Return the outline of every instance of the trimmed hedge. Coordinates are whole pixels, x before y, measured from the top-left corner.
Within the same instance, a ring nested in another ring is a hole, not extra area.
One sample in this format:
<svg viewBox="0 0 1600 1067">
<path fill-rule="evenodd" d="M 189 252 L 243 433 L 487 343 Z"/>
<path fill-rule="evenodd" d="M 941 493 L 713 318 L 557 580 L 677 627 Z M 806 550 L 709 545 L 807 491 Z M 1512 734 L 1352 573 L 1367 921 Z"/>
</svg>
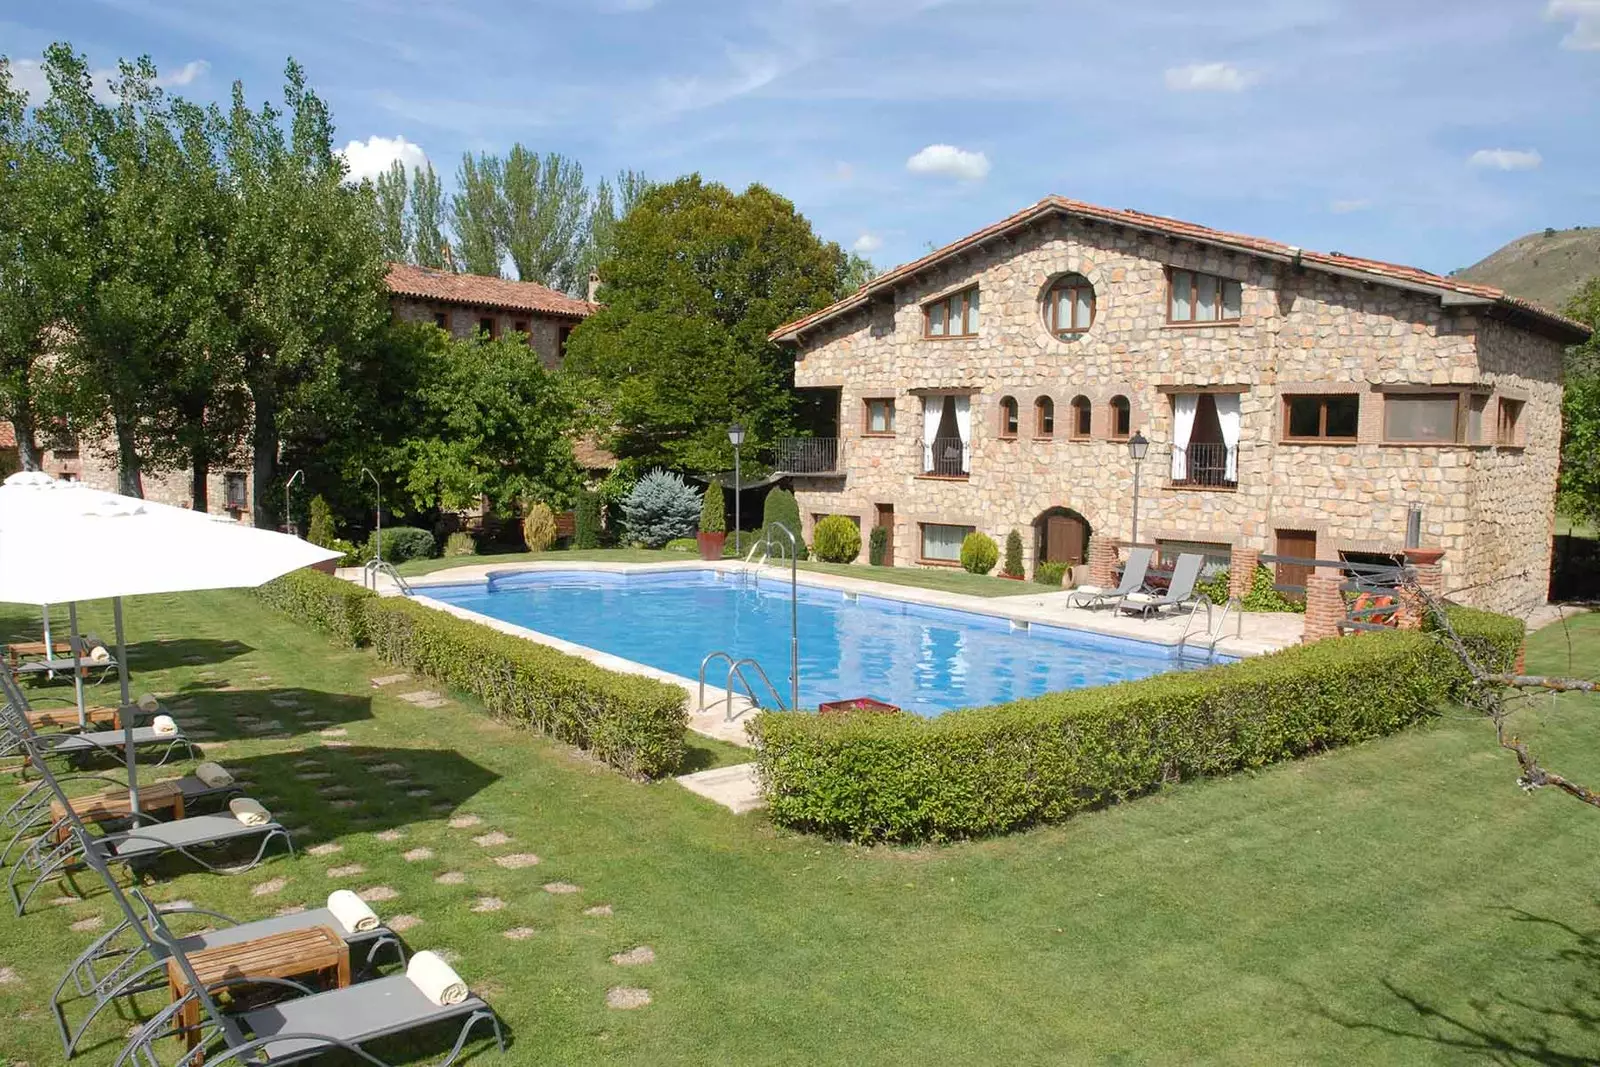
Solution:
<svg viewBox="0 0 1600 1067">
<path fill-rule="evenodd" d="M 393 563 L 402 563 L 410 560 L 432 558 L 437 547 L 433 532 L 417 527 L 385 527 L 382 531 L 381 559 Z M 378 534 L 375 530 L 368 538 L 367 553 L 369 559 L 378 553 Z"/>
<path fill-rule="evenodd" d="M 765 712 L 750 725 L 772 820 L 787 827 L 862 841 L 938 840 L 1001 833 L 1139 795 L 1168 781 L 1228 773 L 1394 732 L 1433 713 L 1442 700 L 1460 693 L 1467 677 L 1458 660 L 1428 633 L 1387 632 L 1328 640 L 1205 670 L 1174 672 L 1128 683 L 1056 693 L 988 708 L 951 712 L 930 720 L 911 715 L 850 715 L 826 718 L 806 713 Z M 1521 644 L 1521 624 L 1477 612 L 1452 616 L 1460 631 L 1508 664 Z"/>
<path fill-rule="evenodd" d="M 331 637 L 342 646 L 355 647 L 365 645 L 367 637 L 367 603 L 378 599 L 376 594 L 354 583 L 308 569 L 301 569 L 266 583 L 254 590 L 255 594 L 268 605 Z"/>
<path fill-rule="evenodd" d="M 529 727 L 579 747 L 633 777 L 657 777 L 674 772 L 683 761 L 688 696 L 677 687 L 648 678 L 606 670 L 584 660 L 399 597 L 383 598 L 348 581 L 303 569 L 263 585 L 255 592 L 265 603 L 351 647 L 369 644 L 387 662 L 433 677 L 450 688 L 473 693 L 498 718 Z"/>
</svg>

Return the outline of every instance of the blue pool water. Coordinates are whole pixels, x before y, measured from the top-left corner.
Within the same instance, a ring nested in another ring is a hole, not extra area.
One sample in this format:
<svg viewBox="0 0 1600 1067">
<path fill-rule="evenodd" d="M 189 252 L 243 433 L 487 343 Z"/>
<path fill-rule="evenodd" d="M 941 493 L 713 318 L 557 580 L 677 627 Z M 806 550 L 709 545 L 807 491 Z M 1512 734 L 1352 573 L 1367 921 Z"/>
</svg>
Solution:
<svg viewBox="0 0 1600 1067">
<path fill-rule="evenodd" d="M 1014 630 L 1009 620 L 866 595 L 849 600 L 839 591 L 801 585 L 799 594 L 800 698 L 803 708 L 829 700 L 871 696 L 930 717 L 958 707 L 979 706 L 1049 692 L 1135 679 L 1179 668 L 1181 664 L 1166 647 L 1037 624 L 1028 630 Z M 485 583 L 431 586 L 417 590 L 422 595 L 692 679 L 706 654 L 717 649 L 757 660 L 787 701 L 790 652 L 790 586 L 785 582 L 687 569 L 626 574 L 579 570 L 495 574 Z M 708 688 L 722 687 L 727 664 L 708 672 Z"/>
</svg>

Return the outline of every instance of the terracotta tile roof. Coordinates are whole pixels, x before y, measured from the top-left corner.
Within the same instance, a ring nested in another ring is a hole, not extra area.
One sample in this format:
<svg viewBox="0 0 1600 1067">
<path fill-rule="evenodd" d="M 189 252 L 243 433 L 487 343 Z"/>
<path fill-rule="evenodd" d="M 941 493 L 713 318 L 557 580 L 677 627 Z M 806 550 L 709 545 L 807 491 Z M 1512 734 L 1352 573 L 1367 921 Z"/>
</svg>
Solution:
<svg viewBox="0 0 1600 1067">
<path fill-rule="evenodd" d="M 586 470 L 610 470 L 616 468 L 617 458 L 606 449 L 592 436 L 585 436 L 573 440 L 573 449 L 574 457 L 579 466 Z"/>
<path fill-rule="evenodd" d="M 8 421 L 0 420 L 0 448 L 11 448 L 16 447 L 16 439 L 13 425 Z"/>
<path fill-rule="evenodd" d="M 974 246 L 1054 214 L 1085 218 L 1190 240 L 1209 245 L 1259 255 L 1311 269 L 1358 276 L 1364 280 L 1456 297 L 1459 303 L 1487 302 L 1523 313 L 1533 319 L 1533 324 L 1560 339 L 1578 342 L 1588 339 L 1590 327 L 1496 288 L 1383 261 L 1306 250 L 1272 240 L 1227 232 L 1162 216 L 1099 206 L 1051 195 L 1010 216 L 913 261 L 878 276 L 847 297 L 830 306 L 779 327 L 768 336 L 775 341 L 793 341 L 803 331 L 866 304 L 871 296 Z"/>
<path fill-rule="evenodd" d="M 459 274 L 444 270 L 391 262 L 385 283 L 393 294 L 437 301 L 574 318 L 585 318 L 597 311 L 601 305 L 572 297 L 540 284 L 472 274 Z"/>
</svg>

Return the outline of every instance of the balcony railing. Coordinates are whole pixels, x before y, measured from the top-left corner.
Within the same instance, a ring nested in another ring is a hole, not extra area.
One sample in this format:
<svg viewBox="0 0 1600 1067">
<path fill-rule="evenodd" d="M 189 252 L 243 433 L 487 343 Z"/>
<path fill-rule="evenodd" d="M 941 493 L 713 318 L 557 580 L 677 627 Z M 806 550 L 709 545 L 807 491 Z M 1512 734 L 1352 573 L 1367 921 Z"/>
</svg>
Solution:
<svg viewBox="0 0 1600 1067">
<path fill-rule="evenodd" d="M 959 437 L 935 437 L 930 448 L 924 448 L 923 464 L 924 474 L 936 477 L 962 478 L 970 475 L 966 449 Z"/>
<path fill-rule="evenodd" d="M 783 438 L 776 441 L 774 450 L 776 470 L 791 474 L 831 474 L 839 471 L 839 440 L 835 438 Z"/>
<path fill-rule="evenodd" d="M 1237 447 L 1231 448 L 1221 443 L 1192 443 L 1185 448 L 1174 447 L 1166 458 L 1169 465 L 1169 485 L 1211 488 L 1234 488 L 1237 484 Z"/>
</svg>

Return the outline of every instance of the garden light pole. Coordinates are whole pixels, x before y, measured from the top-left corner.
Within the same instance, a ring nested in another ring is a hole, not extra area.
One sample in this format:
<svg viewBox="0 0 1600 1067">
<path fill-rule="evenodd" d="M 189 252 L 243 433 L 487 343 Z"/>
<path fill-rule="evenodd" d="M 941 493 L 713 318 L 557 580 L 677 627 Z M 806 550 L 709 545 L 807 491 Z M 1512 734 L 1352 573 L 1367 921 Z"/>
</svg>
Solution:
<svg viewBox="0 0 1600 1067">
<path fill-rule="evenodd" d="M 735 468 L 734 475 L 735 519 L 735 548 L 736 556 L 741 555 L 741 513 L 740 490 L 741 486 L 740 451 L 744 438 L 745 431 L 741 423 L 735 422 L 728 427 L 728 438 L 733 447 Z"/>
<path fill-rule="evenodd" d="M 1134 463 L 1134 472 L 1132 530 L 1131 543 L 1138 544 L 1138 528 L 1140 473 L 1142 462 L 1148 451 L 1149 441 L 1137 430 L 1128 442 L 1129 453 Z"/>
<path fill-rule="evenodd" d="M 377 503 L 375 513 L 376 525 L 375 542 L 375 559 L 382 561 L 381 520 L 381 484 L 373 473 L 363 466 L 361 473 L 372 480 L 377 491 Z"/>
<path fill-rule="evenodd" d="M 285 483 L 285 510 L 284 515 L 286 532 L 292 536 L 298 536 L 298 531 L 292 518 L 291 503 L 291 489 L 296 482 L 303 479 L 304 474 L 303 470 L 296 470 Z"/>
</svg>

